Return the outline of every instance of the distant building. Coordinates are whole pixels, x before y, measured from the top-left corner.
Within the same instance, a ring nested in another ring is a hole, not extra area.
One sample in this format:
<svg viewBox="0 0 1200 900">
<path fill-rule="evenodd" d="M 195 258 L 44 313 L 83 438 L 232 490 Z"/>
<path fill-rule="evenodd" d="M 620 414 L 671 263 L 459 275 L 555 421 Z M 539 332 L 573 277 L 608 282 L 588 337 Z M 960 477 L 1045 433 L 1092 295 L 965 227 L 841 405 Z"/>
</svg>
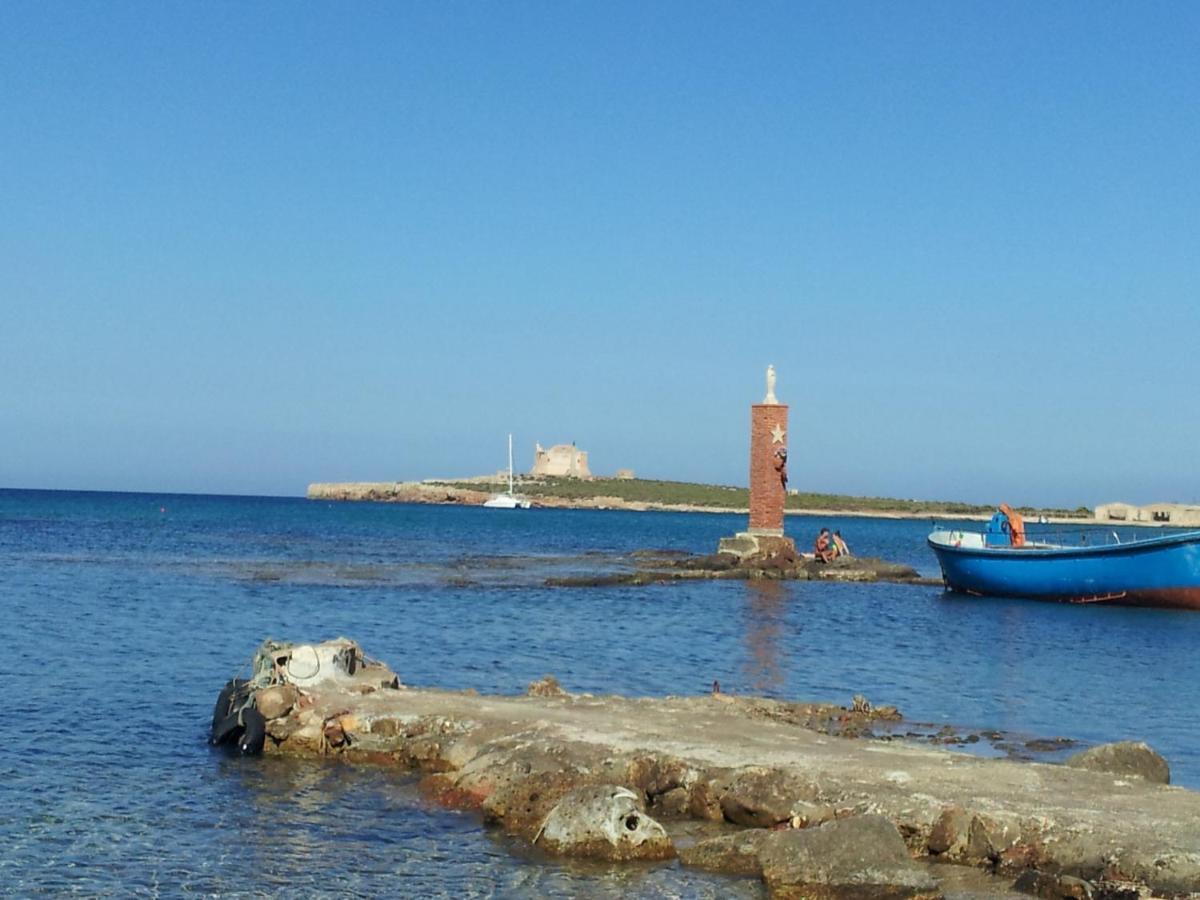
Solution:
<svg viewBox="0 0 1200 900">
<path fill-rule="evenodd" d="M 614 476 L 615 479 L 620 480 L 633 480 L 636 478 L 634 470 L 629 468 L 623 468 L 617 470 Z"/>
<path fill-rule="evenodd" d="M 1134 505 L 1121 502 L 1098 505 L 1095 509 L 1095 518 L 1102 521 L 1135 522 L 1143 521 L 1142 516 L 1142 510 Z"/>
<path fill-rule="evenodd" d="M 1165 503 L 1157 503 L 1139 507 L 1131 504 L 1117 502 L 1097 506 L 1095 510 L 1096 519 L 1103 521 L 1167 525 L 1188 527 L 1200 526 L 1200 506 Z"/>
<path fill-rule="evenodd" d="M 535 459 L 531 474 L 536 477 L 560 477 L 590 479 L 592 477 L 588 465 L 587 452 L 578 450 L 574 444 L 558 444 L 547 449 L 536 443 L 535 448 Z"/>
</svg>

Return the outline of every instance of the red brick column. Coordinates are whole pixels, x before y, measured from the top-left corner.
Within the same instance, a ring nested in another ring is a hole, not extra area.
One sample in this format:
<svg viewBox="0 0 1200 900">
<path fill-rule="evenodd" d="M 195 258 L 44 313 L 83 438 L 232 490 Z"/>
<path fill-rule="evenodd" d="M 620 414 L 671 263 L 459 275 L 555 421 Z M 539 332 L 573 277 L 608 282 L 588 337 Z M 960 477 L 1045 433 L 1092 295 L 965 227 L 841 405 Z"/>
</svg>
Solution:
<svg viewBox="0 0 1200 900">
<path fill-rule="evenodd" d="M 788 406 L 781 404 L 756 404 L 752 406 L 751 423 L 750 472 L 750 500 L 749 529 L 751 534 L 782 535 L 784 526 L 784 508 L 786 493 L 778 467 L 781 461 L 776 452 L 787 447 L 787 434 Z"/>
</svg>

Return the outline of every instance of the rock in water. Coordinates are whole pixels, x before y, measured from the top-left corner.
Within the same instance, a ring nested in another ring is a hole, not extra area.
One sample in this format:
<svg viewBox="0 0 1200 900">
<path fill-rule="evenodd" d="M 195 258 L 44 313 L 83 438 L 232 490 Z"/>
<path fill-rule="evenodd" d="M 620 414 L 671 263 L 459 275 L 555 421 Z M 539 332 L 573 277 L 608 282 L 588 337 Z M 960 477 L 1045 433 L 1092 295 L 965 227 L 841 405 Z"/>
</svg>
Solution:
<svg viewBox="0 0 1200 900">
<path fill-rule="evenodd" d="M 540 680 L 532 682 L 528 687 L 526 692 L 528 696 L 541 697 L 564 696 L 567 694 L 553 675 L 547 675 Z"/>
<path fill-rule="evenodd" d="M 636 793 L 618 785 L 595 785 L 574 790 L 564 795 L 547 816 L 535 841 L 536 845 L 554 854 L 607 860 L 664 859 L 674 855 L 674 847 L 662 826 L 642 811 Z"/>
<path fill-rule="evenodd" d="M 941 891 L 928 873 L 912 861 L 904 841 L 897 829 L 887 818 L 875 815 L 862 815 L 830 822 L 816 828 L 773 832 L 760 853 L 764 877 L 773 898 L 833 898 L 885 900 L 910 900 L 941 897 Z"/>
<path fill-rule="evenodd" d="M 255 706 L 266 720 L 278 719 L 291 711 L 298 699 L 298 689 L 292 684 L 280 684 L 268 687 L 258 691 L 255 695 Z"/>
<path fill-rule="evenodd" d="M 1169 765 L 1163 757 L 1142 741 L 1124 741 L 1097 746 L 1073 755 L 1064 762 L 1067 766 L 1118 775 L 1137 775 L 1150 782 L 1164 784 L 1170 784 Z"/>
<path fill-rule="evenodd" d="M 699 841 L 694 845 L 679 848 L 679 859 L 684 865 L 728 874 L 754 876 L 762 876 L 762 867 L 759 857 L 762 847 L 772 836 L 774 832 L 758 828 L 751 828 L 732 834 L 724 835 Z"/>
</svg>

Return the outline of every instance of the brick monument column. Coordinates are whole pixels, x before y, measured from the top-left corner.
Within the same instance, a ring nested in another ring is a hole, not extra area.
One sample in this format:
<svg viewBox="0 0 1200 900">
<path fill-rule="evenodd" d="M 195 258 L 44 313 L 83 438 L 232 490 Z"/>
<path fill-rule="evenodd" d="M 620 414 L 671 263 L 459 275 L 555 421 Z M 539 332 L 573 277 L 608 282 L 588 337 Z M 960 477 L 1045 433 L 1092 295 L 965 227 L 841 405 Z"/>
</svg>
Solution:
<svg viewBox="0 0 1200 900">
<path fill-rule="evenodd" d="M 784 536 L 784 510 L 787 480 L 787 444 L 788 406 L 779 403 L 775 395 L 775 373 L 773 365 L 767 369 L 767 392 L 763 402 L 751 405 L 749 487 L 749 530 L 720 541 L 719 552 L 731 552 L 743 558 L 758 555 L 772 555 L 783 551 L 795 553 L 794 542 Z"/>
<path fill-rule="evenodd" d="M 785 478 L 786 472 L 786 445 L 788 406 L 776 403 L 753 404 L 751 411 L 749 529 L 752 534 L 779 536 L 784 534 L 784 507 L 786 496 Z"/>
</svg>

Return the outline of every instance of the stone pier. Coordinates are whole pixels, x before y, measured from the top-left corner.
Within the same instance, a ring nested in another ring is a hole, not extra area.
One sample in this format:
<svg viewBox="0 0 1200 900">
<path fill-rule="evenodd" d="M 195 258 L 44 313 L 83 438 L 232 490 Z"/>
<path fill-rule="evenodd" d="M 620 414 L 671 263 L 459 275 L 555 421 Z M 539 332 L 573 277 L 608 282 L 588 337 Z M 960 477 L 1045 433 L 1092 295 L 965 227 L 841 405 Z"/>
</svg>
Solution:
<svg viewBox="0 0 1200 900">
<path fill-rule="evenodd" d="M 762 877 L 772 897 L 931 898 L 955 894 L 946 885 L 963 866 L 1040 897 L 1106 900 L 1185 896 L 1200 892 L 1200 794 L 1170 785 L 1167 764 L 1142 743 L 1110 744 L 1055 765 L 981 758 L 869 736 L 901 714 L 857 696 L 849 708 L 711 693 L 703 696 L 638 699 L 565 693 L 551 677 L 530 686 L 528 697 L 406 688 L 387 666 L 368 660 L 355 643 L 342 639 L 318 645 L 264 644 L 253 660 L 254 680 L 226 687 L 214 715 L 214 735 L 252 752 L 338 758 L 418 769 L 430 797 L 451 806 L 481 809 L 484 819 L 553 854 L 615 860 L 660 859 L 677 854 L 685 865 Z M 699 835 L 688 823 L 710 823 L 715 830 Z"/>
</svg>

